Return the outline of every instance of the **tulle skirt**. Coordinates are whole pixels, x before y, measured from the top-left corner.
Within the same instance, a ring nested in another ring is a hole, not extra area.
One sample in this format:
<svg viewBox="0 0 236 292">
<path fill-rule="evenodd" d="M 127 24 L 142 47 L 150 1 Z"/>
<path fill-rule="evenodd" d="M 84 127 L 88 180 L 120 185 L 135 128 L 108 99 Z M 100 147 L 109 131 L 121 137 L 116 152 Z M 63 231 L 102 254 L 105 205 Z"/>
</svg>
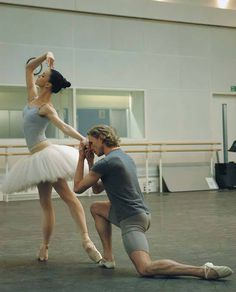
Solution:
<svg viewBox="0 0 236 292">
<path fill-rule="evenodd" d="M 72 147 L 68 146 L 60 145 L 56 145 L 52 144 L 40 151 L 21 159 L 16 162 L 7 174 L 3 182 L 2 187 L 2 192 L 7 194 L 24 191 L 34 187 L 41 182 L 56 182 L 60 178 L 68 180 L 72 180 L 74 177 L 78 161 L 79 154 L 78 150 Z M 85 173 L 89 172 L 88 171 L 88 167 L 86 163 L 85 169 Z"/>
</svg>

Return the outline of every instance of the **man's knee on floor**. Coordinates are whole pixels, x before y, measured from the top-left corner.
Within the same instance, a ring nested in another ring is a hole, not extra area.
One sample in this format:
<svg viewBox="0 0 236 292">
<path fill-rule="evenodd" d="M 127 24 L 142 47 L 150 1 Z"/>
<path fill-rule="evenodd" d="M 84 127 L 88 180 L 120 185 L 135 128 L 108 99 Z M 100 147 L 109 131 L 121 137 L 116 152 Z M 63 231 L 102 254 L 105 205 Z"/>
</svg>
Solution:
<svg viewBox="0 0 236 292">
<path fill-rule="evenodd" d="M 129 256 L 133 263 L 139 275 L 143 277 L 152 275 L 151 274 L 150 271 L 151 259 L 147 258 L 148 257 L 144 258 L 141 254 L 140 256 L 140 251 L 134 251 L 133 253 L 129 255 Z"/>
<path fill-rule="evenodd" d="M 144 265 L 140 266 L 136 266 L 136 269 L 138 273 L 141 277 L 145 277 L 150 276 L 150 274 L 148 270 L 148 265 Z"/>
</svg>

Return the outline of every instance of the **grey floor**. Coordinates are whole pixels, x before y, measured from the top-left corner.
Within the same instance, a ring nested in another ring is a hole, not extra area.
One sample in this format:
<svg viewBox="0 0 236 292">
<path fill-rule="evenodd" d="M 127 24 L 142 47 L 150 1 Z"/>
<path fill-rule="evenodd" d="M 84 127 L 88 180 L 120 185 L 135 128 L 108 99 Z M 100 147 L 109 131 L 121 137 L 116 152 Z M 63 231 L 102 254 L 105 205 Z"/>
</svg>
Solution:
<svg viewBox="0 0 236 292">
<path fill-rule="evenodd" d="M 50 248 L 50 257 L 48 263 L 40 263 L 34 260 L 41 237 L 40 225 L 41 215 L 38 201 L 27 201 L 4 203 L 0 202 L 0 291 L 97 291 L 101 292 L 120 291 L 124 292 L 129 291 L 184 291 L 217 291 L 221 292 L 236 291 L 236 273 L 225 280 L 217 281 L 207 281 L 200 279 L 187 277 L 177 278 L 142 278 L 138 276 L 123 248 L 118 227 L 113 227 L 113 247 L 117 265 L 116 270 L 105 270 L 98 267 L 88 259 L 81 246 L 77 232 L 68 210 L 64 203 L 59 199 L 53 199 L 56 212 L 56 224 L 53 238 Z M 145 195 L 146 201 L 152 211 L 152 225 L 147 234 L 150 245 L 150 251 L 153 259 L 170 258 L 182 262 L 197 265 L 202 265 L 209 260 L 218 265 L 228 265 L 236 271 L 236 191 L 214 192 L 192 192 L 161 194 L 151 194 Z M 88 208 L 93 200 L 104 200 L 104 196 L 97 197 L 80 197 L 81 201 L 84 206 L 91 236 L 99 249 L 102 248 Z"/>
</svg>

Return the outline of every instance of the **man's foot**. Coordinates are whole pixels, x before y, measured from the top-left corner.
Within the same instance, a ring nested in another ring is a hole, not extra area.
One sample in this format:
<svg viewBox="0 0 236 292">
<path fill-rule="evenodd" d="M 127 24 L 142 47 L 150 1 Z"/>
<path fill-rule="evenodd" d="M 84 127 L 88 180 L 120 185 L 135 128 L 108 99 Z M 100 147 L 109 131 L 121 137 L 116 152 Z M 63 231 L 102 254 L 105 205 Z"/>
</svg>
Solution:
<svg viewBox="0 0 236 292">
<path fill-rule="evenodd" d="M 204 271 L 204 278 L 209 280 L 213 280 L 223 278 L 230 276 L 233 272 L 234 271 L 230 268 L 226 266 L 216 266 L 209 262 L 208 262 L 203 265 Z"/>
<path fill-rule="evenodd" d="M 90 259 L 96 263 L 98 263 L 102 258 L 101 254 L 100 253 L 97 249 L 94 244 L 91 240 L 84 240 L 83 243 L 83 247 L 87 253 Z"/>
<path fill-rule="evenodd" d="M 48 251 L 49 245 L 47 244 L 42 244 L 40 247 L 37 258 L 38 260 L 39 261 L 44 262 L 48 260 Z"/>
<path fill-rule="evenodd" d="M 99 261 L 99 264 L 98 262 L 99 267 L 109 269 L 114 269 L 115 267 L 115 263 L 114 259 L 113 261 L 108 261 L 103 258 Z"/>
</svg>

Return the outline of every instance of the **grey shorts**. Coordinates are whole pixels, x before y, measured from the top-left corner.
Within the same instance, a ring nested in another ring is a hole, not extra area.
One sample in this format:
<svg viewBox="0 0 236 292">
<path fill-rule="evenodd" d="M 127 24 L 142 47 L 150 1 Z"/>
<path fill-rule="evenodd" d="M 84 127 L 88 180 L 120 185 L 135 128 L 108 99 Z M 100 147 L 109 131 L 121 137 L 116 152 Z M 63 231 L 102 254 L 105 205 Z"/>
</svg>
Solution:
<svg viewBox="0 0 236 292">
<path fill-rule="evenodd" d="M 124 246 L 127 253 L 129 255 L 134 251 L 144 251 L 148 253 L 149 253 L 149 246 L 145 233 L 149 228 L 150 227 L 151 215 L 145 213 L 141 213 L 127 218 L 123 220 L 118 224 L 117 223 L 117 222 L 112 221 L 110 222 L 120 227 Z"/>
</svg>

